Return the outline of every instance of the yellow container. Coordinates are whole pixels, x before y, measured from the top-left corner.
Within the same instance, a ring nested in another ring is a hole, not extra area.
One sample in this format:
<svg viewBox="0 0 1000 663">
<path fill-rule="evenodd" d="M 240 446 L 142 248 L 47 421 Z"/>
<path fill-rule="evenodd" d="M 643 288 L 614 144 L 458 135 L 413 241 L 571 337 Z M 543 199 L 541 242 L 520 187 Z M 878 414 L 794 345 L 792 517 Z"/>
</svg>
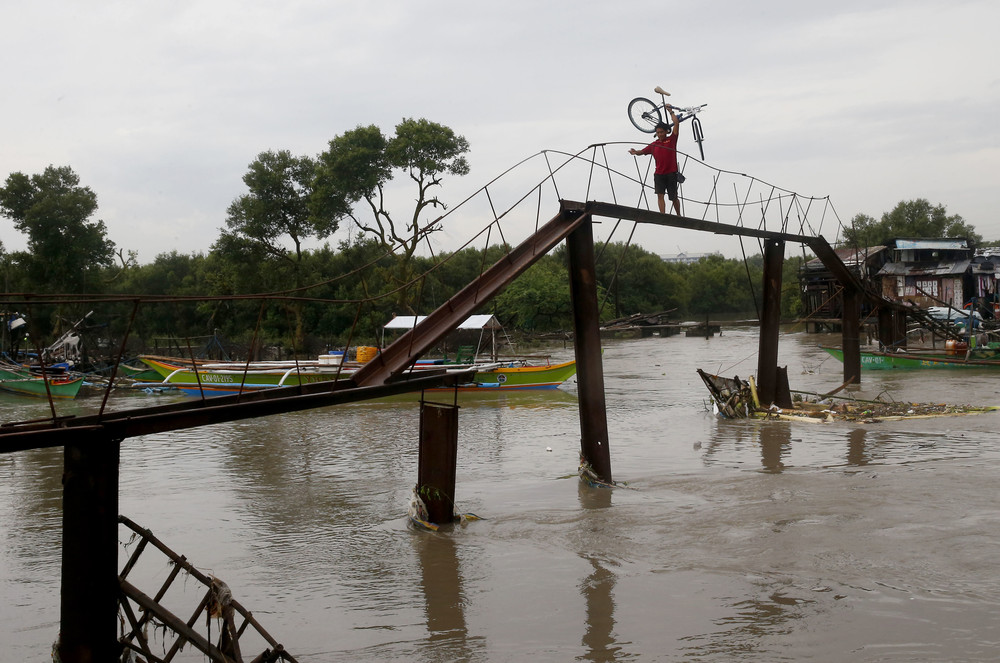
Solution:
<svg viewBox="0 0 1000 663">
<path fill-rule="evenodd" d="M 356 352 L 356 358 L 359 363 L 364 363 L 369 361 L 375 357 L 378 352 L 378 348 L 369 346 L 358 346 Z"/>
</svg>

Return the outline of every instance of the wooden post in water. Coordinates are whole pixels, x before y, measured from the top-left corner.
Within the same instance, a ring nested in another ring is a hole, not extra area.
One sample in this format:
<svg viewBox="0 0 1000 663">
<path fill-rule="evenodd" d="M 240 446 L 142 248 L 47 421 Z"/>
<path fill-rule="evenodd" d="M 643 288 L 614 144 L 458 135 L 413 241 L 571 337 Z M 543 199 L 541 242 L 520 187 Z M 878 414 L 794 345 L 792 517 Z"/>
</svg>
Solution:
<svg viewBox="0 0 1000 663">
<path fill-rule="evenodd" d="M 421 401 L 417 492 L 427 508 L 429 521 L 438 524 L 451 523 L 454 518 L 454 510 L 457 458 L 458 424 L 458 406 L 425 402 Z"/>
<path fill-rule="evenodd" d="M 903 311 L 895 311 L 893 315 L 894 331 L 894 336 L 897 341 L 897 347 L 904 349 L 907 349 L 907 314 Z"/>
<path fill-rule="evenodd" d="M 762 406 L 766 407 L 775 402 L 777 380 L 778 338 L 780 329 L 782 270 L 784 247 L 784 240 L 765 239 L 764 246 L 762 307 L 760 325 L 757 379 L 758 396 Z"/>
<path fill-rule="evenodd" d="M 599 314 L 592 225 L 589 219 L 566 237 L 568 251 L 570 288 L 573 307 L 579 407 L 581 427 L 581 453 L 584 460 L 601 480 L 611 484 L 612 478 L 600 337 Z"/>
<path fill-rule="evenodd" d="M 860 315 L 861 293 L 857 290 L 845 284 L 843 295 L 842 328 L 842 341 L 844 372 L 843 376 L 845 383 L 861 384 L 860 325 Z"/>
<path fill-rule="evenodd" d="M 64 446 L 62 551 L 60 632 L 58 651 L 62 663 L 89 663 L 97 661 L 117 661 L 120 653 L 117 638 L 119 589 L 118 578 L 118 498 L 120 442 L 98 432 L 83 432 L 78 440 Z"/>
</svg>

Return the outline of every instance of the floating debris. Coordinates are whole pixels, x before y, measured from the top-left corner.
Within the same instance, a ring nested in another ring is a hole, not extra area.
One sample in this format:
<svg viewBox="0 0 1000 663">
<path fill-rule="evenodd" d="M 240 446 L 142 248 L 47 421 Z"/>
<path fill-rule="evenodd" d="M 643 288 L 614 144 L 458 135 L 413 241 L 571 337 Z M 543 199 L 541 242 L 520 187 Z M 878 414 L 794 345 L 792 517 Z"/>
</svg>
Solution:
<svg viewBox="0 0 1000 663">
<path fill-rule="evenodd" d="M 752 377 L 745 381 L 737 377 L 728 378 L 710 374 L 698 369 L 698 373 L 711 394 L 714 413 L 725 418 L 767 418 L 819 423 L 837 421 L 850 421 L 868 423 L 876 423 L 882 421 L 979 414 L 1000 410 L 999 406 L 985 406 L 915 403 L 894 401 L 866 400 L 794 391 L 793 408 L 761 407 Z"/>
</svg>

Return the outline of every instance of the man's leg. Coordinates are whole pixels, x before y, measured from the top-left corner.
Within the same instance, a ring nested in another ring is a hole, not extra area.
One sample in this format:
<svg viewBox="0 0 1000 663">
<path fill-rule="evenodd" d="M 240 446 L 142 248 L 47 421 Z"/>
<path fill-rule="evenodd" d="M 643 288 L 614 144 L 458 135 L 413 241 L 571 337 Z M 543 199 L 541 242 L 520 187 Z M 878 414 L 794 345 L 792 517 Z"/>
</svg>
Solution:
<svg viewBox="0 0 1000 663">
<path fill-rule="evenodd" d="M 665 194 L 657 194 L 658 205 L 660 213 L 665 213 L 666 208 L 665 201 Z"/>
</svg>

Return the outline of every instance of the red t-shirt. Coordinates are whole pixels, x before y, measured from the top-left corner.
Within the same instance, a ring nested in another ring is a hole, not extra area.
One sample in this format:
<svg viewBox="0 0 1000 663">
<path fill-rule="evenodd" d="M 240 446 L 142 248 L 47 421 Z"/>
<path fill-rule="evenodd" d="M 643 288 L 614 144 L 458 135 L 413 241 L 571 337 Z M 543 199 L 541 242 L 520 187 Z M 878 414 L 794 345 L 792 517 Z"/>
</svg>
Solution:
<svg viewBox="0 0 1000 663">
<path fill-rule="evenodd" d="M 677 138 L 677 131 L 673 132 L 663 141 L 657 140 L 643 148 L 639 153 L 646 154 L 652 154 L 655 164 L 654 174 L 661 174 L 673 173 L 678 171 L 676 154 Z"/>
</svg>

